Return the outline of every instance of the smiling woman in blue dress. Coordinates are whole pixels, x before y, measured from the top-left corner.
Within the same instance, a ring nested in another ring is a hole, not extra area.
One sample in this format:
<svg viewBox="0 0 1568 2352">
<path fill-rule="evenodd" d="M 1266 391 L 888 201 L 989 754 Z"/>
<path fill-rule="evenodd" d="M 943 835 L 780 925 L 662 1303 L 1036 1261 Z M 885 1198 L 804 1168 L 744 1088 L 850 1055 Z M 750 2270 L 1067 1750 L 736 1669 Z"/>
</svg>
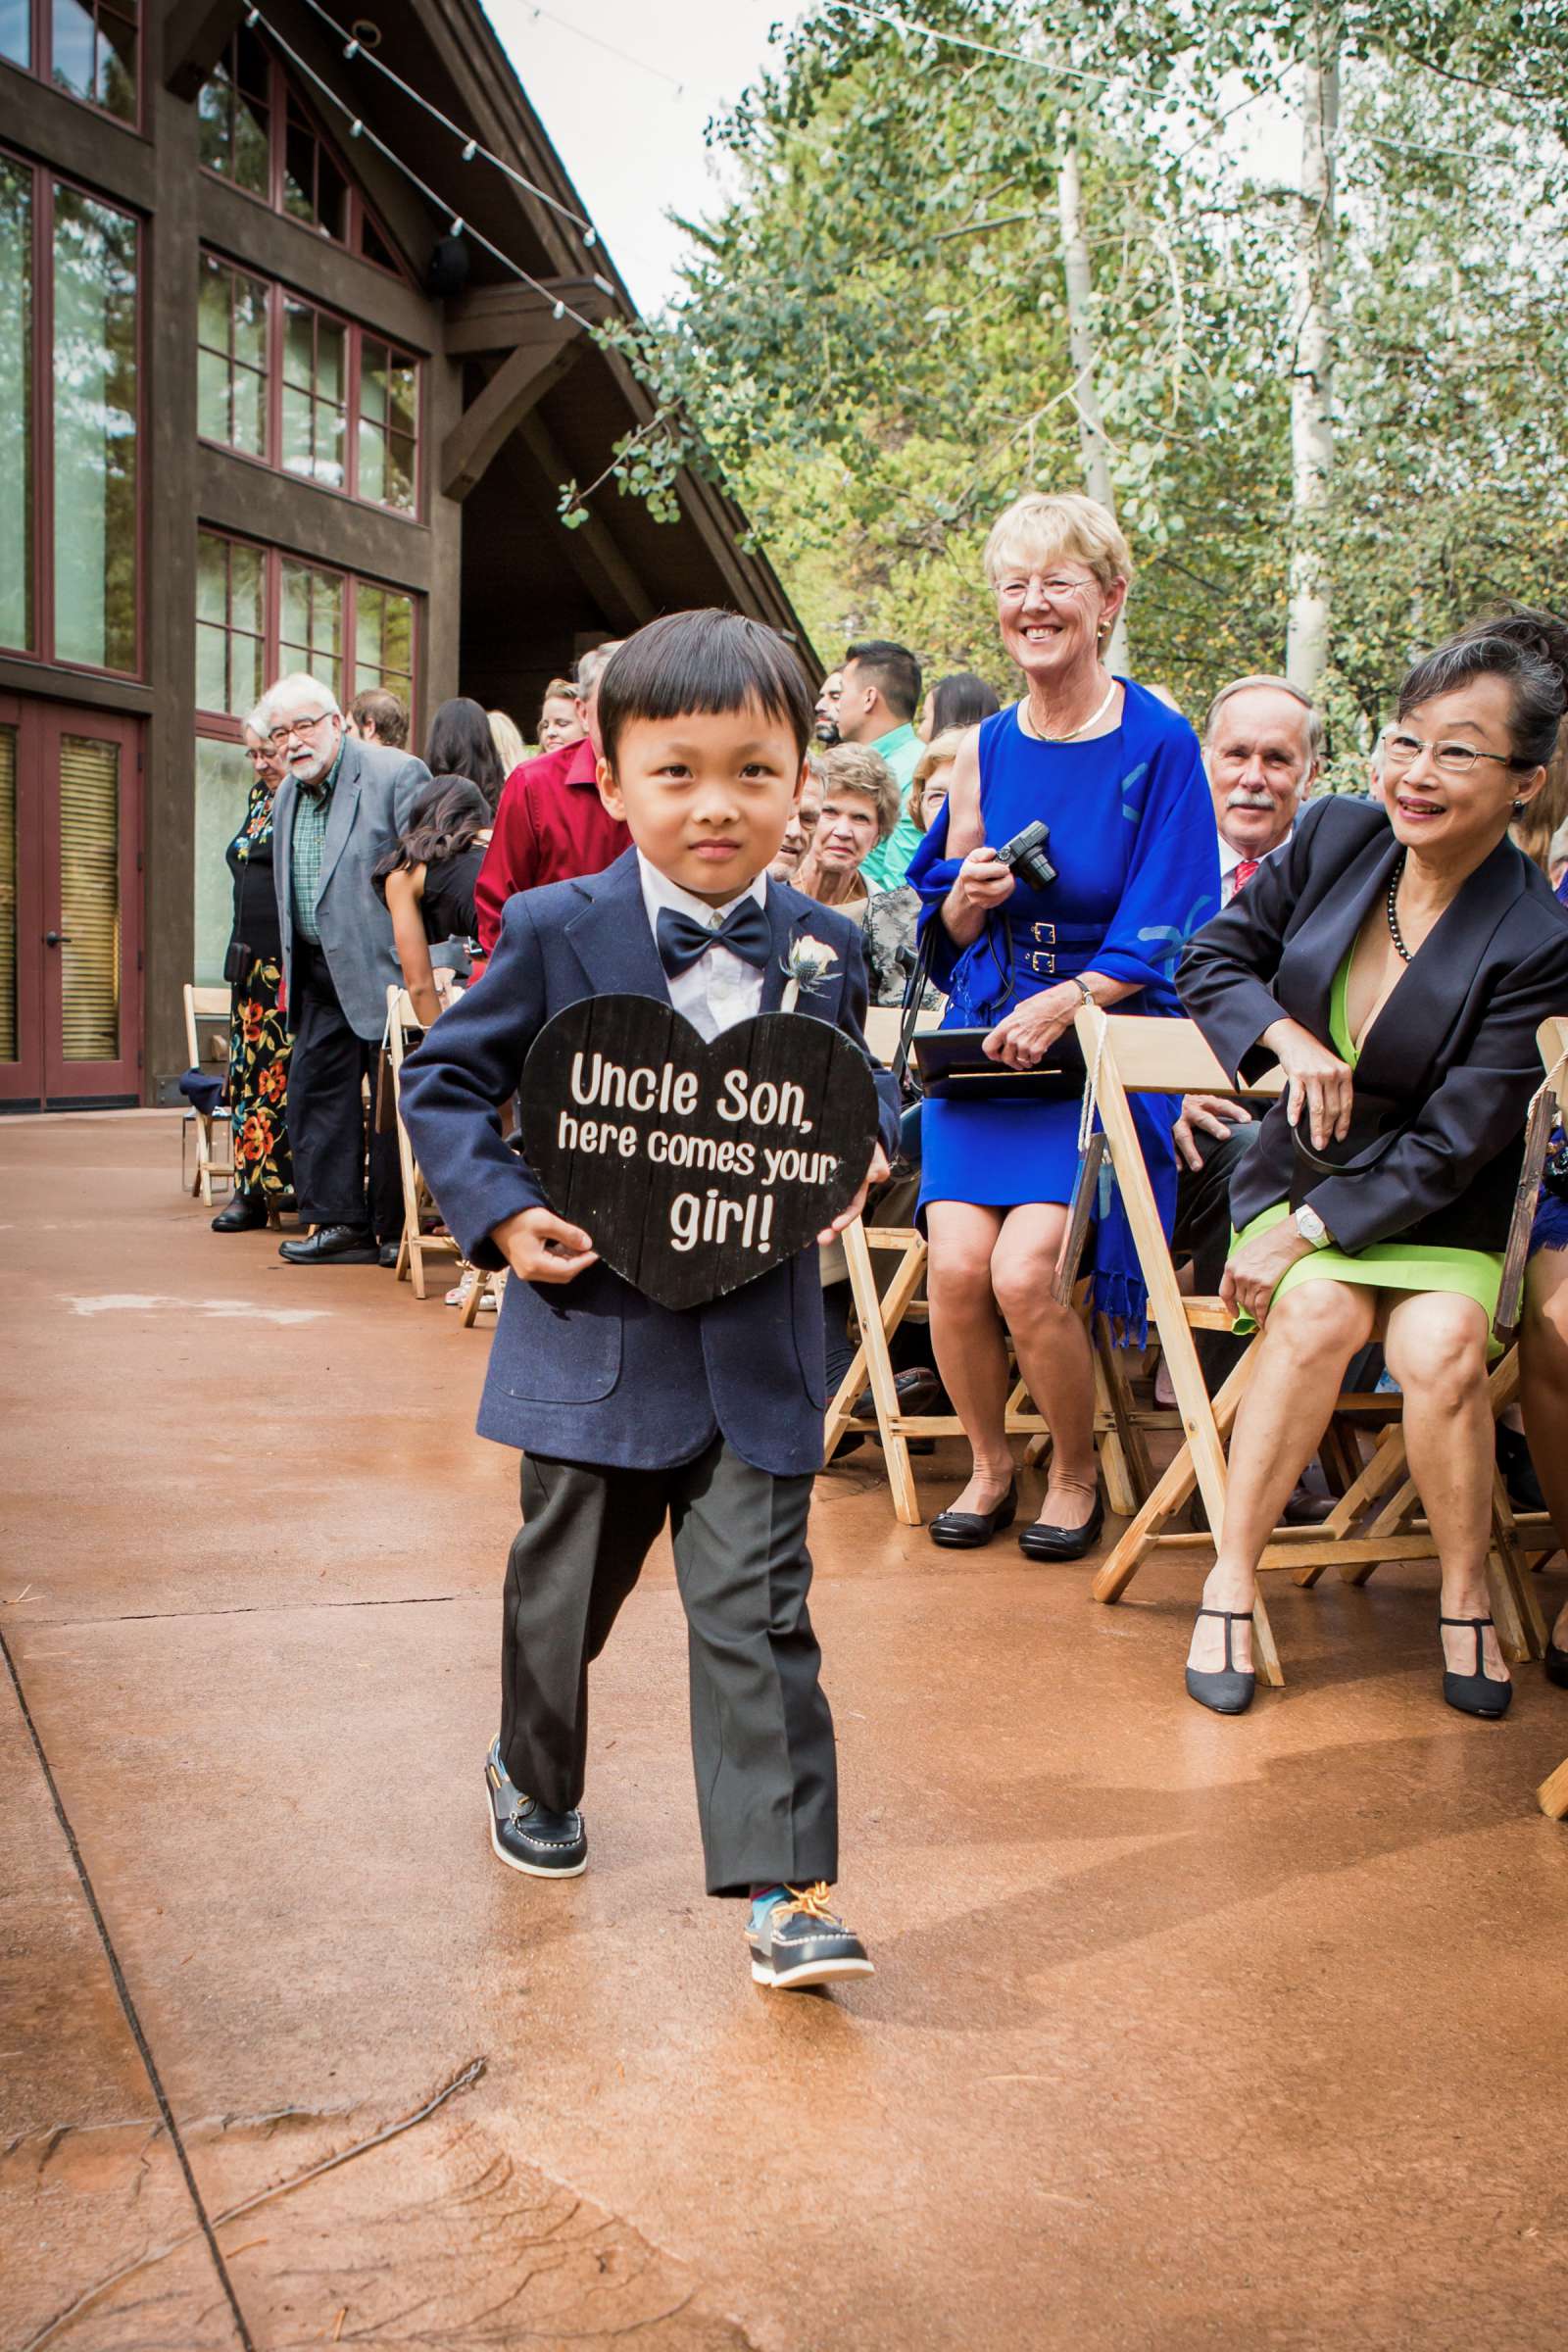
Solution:
<svg viewBox="0 0 1568 2352">
<path fill-rule="evenodd" d="M 1137 1013 L 1178 1015 L 1173 972 L 1183 942 L 1218 908 L 1217 836 L 1197 740 L 1187 721 L 1135 682 L 1110 675 L 1101 656 L 1128 593 L 1132 559 L 1113 518 L 1089 498 L 1025 496 L 995 524 L 985 551 L 1004 649 L 1025 679 L 1025 697 L 971 732 L 952 770 L 949 801 L 908 868 L 937 933 L 932 974 L 950 996 L 946 1026 L 986 1028 L 986 1053 L 1017 1070 L 1036 1067 L 1088 1001 Z M 1102 1519 L 1095 1476 L 1092 1353 L 1080 1317 L 1054 1302 L 1054 1284 L 1076 1172 L 1079 1103 L 1063 1101 L 928 1101 L 922 1108 L 921 1212 L 928 1232 L 930 1325 L 939 1368 L 973 1450 L 972 1478 L 929 1531 L 939 1545 L 973 1548 L 1012 1522 L 1017 1498 L 1004 1417 L 1009 1381 L 1003 1323 L 1011 1335 L 1023 1380 L 1054 1434 L 1050 1477 L 1040 1517 L 1018 1540 L 1031 1559 L 1074 1559 L 1093 1547 Z M 1135 1338 L 1143 1336 L 1146 1297 L 1124 1217 L 1115 1199 L 1102 1204 L 1093 1244 L 1095 1303 Z M 1168 1231 L 1177 1172 L 1170 1132 L 1180 1102 L 1140 1097 L 1134 1112 Z M 1045 821 L 1055 878 L 1043 890 L 1009 872 L 996 852 L 1035 820 Z"/>
</svg>

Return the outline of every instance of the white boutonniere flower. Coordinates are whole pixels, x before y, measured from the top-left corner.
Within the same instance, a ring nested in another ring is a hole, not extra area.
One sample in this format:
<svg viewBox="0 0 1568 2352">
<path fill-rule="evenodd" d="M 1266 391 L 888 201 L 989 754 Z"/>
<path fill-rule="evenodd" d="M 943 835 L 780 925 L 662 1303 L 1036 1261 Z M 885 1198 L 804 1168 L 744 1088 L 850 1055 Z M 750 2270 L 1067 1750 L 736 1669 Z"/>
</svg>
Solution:
<svg viewBox="0 0 1568 2352">
<path fill-rule="evenodd" d="M 781 1009 L 789 1013 L 796 1008 L 802 990 L 816 987 L 838 959 L 836 952 L 824 942 L 806 933 L 792 942 L 783 963 L 788 982 L 782 998 Z"/>
</svg>

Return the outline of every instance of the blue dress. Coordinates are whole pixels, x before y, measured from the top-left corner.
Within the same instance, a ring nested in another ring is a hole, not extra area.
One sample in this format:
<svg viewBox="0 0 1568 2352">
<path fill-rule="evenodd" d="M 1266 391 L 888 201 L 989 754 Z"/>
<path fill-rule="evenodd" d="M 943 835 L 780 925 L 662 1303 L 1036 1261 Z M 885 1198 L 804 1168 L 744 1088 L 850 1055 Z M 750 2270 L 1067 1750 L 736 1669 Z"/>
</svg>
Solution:
<svg viewBox="0 0 1568 2352">
<path fill-rule="evenodd" d="M 940 929 L 932 974 L 951 999 L 943 1026 L 992 1027 L 1014 1004 L 1090 968 L 1137 988 L 1116 1009 L 1130 1013 L 1182 1017 L 1172 976 L 1184 943 L 1219 909 L 1218 836 L 1197 739 L 1186 720 L 1137 684 L 1125 680 L 1124 710 L 1118 729 L 1084 743 L 1051 745 L 1022 734 L 1016 706 L 986 720 L 978 731 L 983 839 L 998 847 L 1040 817 L 1050 826 L 1049 856 L 1058 877 L 1044 893 L 1021 883 L 970 947 L 960 952 Z M 930 1102 L 922 1106 L 921 1206 L 942 1199 L 997 1207 L 1070 1200 L 1078 1162 L 1078 1102 Z M 1137 1338 L 1144 1332 L 1145 1290 L 1120 1202 L 1107 1177 L 1102 1183 L 1095 1244 L 1095 1303 Z M 1132 1106 L 1167 1234 L 1174 1219 L 1177 1169 L 1171 1136 L 1180 1098 L 1137 1096 Z M 912 859 L 907 879 L 922 895 L 922 926 L 935 920 L 961 862 L 948 857 L 946 808 Z"/>
</svg>

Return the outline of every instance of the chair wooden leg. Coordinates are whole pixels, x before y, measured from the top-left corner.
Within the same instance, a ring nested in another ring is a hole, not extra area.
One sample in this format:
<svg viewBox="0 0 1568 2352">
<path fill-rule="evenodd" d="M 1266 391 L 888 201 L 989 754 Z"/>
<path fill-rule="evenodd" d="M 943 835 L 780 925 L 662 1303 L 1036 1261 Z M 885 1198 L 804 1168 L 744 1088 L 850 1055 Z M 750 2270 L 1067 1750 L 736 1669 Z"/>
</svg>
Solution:
<svg viewBox="0 0 1568 2352">
<path fill-rule="evenodd" d="M 406 1228 L 401 1247 L 407 1253 L 415 1298 L 422 1301 L 426 1295 L 422 1246 L 420 1238 Z"/>
<path fill-rule="evenodd" d="M 1544 1655 L 1548 1629 L 1520 1547 L 1512 1508 L 1501 1474 L 1494 1471 L 1493 1550 L 1488 1558 L 1496 1560 L 1499 1581 L 1505 1589 L 1518 1626 L 1521 1659 L 1539 1659 Z M 1497 1620 L 1500 1635 L 1502 1620 Z"/>
<path fill-rule="evenodd" d="M 474 1277 L 467 1296 L 463 1304 L 460 1315 L 460 1323 L 462 1328 L 473 1328 L 484 1298 L 493 1285 L 498 1286 L 505 1280 L 504 1276 L 480 1273 L 461 1260 L 460 1280 L 471 1271 Z"/>
<path fill-rule="evenodd" d="M 1568 1758 L 1541 1786 L 1537 1792 L 1538 1801 L 1543 1812 L 1555 1821 L 1568 1818 Z"/>
<path fill-rule="evenodd" d="M 843 1234 L 846 1260 L 858 1315 L 896 1516 L 902 1525 L 921 1525 L 919 1505 L 906 1439 L 896 1425 L 900 1411 L 884 1318 L 885 1306 L 877 1292 L 863 1226 L 858 1218 Z M 902 1266 L 890 1291 L 890 1300 L 902 1275 L 908 1270 Z"/>
<path fill-rule="evenodd" d="M 1118 1600 L 1152 1547 L 1152 1540 L 1190 1497 L 1197 1483 L 1191 1446 L 1184 1444 L 1152 1488 L 1148 1496 L 1097 1575 L 1092 1588 L 1093 1596 L 1108 1605 Z M 1213 1401 L 1213 1422 L 1221 1437 L 1228 1433 L 1251 1374 L 1252 1351 L 1250 1348 L 1229 1376 Z"/>
<path fill-rule="evenodd" d="M 1104 1471 L 1107 1501 L 1112 1512 L 1123 1517 L 1134 1515 L 1155 1482 L 1144 1435 L 1135 1418 L 1133 1401 L 1121 1351 L 1113 1346 L 1108 1321 L 1102 1315 L 1097 1318 L 1093 1335 L 1098 1405 L 1110 1416 L 1113 1426 L 1102 1444 L 1102 1463 Z"/>
</svg>

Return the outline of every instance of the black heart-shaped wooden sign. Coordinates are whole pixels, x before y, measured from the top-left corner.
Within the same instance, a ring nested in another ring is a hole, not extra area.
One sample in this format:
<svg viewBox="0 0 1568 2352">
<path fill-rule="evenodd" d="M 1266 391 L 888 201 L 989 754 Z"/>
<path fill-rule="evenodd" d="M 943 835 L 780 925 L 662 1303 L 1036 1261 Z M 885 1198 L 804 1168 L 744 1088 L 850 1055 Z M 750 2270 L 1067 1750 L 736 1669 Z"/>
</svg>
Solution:
<svg viewBox="0 0 1568 2352">
<path fill-rule="evenodd" d="M 555 1211 L 585 1228 L 602 1259 L 637 1289 L 665 1307 L 684 1309 L 720 1297 L 788 1260 L 850 1203 L 865 1173 L 878 1133 L 877 1099 L 867 1060 L 835 1026 L 800 1014 L 769 1013 L 736 1024 L 710 1044 L 667 1004 L 642 995 L 616 994 L 586 999 L 557 1014 L 541 1032 L 527 1056 L 520 1095 L 525 1156 Z"/>
</svg>

